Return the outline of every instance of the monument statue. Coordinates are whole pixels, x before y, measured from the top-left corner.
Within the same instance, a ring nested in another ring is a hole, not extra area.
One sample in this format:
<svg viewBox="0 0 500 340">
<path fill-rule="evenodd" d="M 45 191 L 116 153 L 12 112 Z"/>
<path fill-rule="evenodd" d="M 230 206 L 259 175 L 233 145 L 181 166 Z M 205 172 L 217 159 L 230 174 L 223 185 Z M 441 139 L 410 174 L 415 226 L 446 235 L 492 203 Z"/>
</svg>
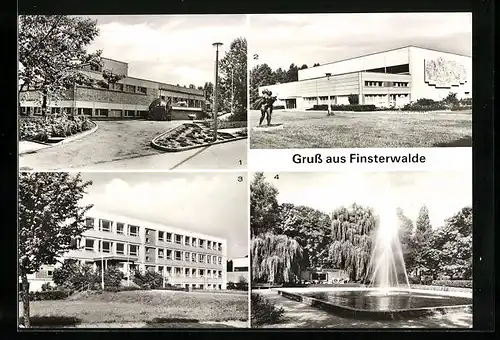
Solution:
<svg viewBox="0 0 500 340">
<path fill-rule="evenodd" d="M 267 121 L 267 126 L 271 125 L 272 114 L 273 108 L 273 103 L 277 100 L 277 96 L 272 96 L 272 92 L 268 89 L 264 90 L 262 94 L 263 94 L 260 100 L 260 105 L 261 117 L 259 123 L 260 127 L 263 121 L 265 117 Z"/>
</svg>

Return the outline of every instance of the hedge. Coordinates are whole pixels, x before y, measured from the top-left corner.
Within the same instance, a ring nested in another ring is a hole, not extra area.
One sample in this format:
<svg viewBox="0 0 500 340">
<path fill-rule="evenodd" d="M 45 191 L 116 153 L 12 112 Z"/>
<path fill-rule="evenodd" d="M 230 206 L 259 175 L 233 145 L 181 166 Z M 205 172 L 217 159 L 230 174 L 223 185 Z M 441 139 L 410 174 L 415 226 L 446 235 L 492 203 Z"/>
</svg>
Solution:
<svg viewBox="0 0 500 340">
<path fill-rule="evenodd" d="M 331 110 L 334 111 L 350 111 L 357 112 L 376 111 L 377 107 L 374 105 L 369 104 L 367 105 L 363 105 L 354 104 L 350 105 L 331 105 Z M 322 104 L 320 105 L 315 105 L 311 108 L 305 110 L 307 111 L 327 111 L 328 109 L 328 105 L 326 104 Z"/>
<path fill-rule="evenodd" d="M 31 301 L 53 300 L 59 300 L 66 299 L 69 295 L 70 294 L 66 291 L 58 290 L 52 290 L 48 291 L 42 291 L 30 292 L 29 295 Z"/>
<path fill-rule="evenodd" d="M 459 106 L 455 106 L 450 109 L 453 111 L 457 111 L 468 110 L 472 110 L 472 105 L 463 105 Z"/>
<path fill-rule="evenodd" d="M 50 137 L 66 137 L 92 129 L 94 126 L 88 118 L 84 116 L 70 116 L 64 115 L 60 116 L 52 115 L 51 116 L 39 117 L 27 117 L 19 120 L 19 136 L 20 140 L 47 142 Z"/>
<path fill-rule="evenodd" d="M 274 324 L 279 322 L 285 312 L 282 306 L 276 307 L 274 303 L 265 298 L 261 294 L 255 293 L 251 293 L 251 324 L 253 327 L 268 324 Z"/>
<path fill-rule="evenodd" d="M 276 105 L 278 106 L 273 106 L 273 110 L 278 110 L 285 109 L 285 106 L 283 105 Z"/>
<path fill-rule="evenodd" d="M 472 280 L 433 280 L 431 285 L 438 286 L 454 287 L 459 288 L 472 288 Z"/>
</svg>

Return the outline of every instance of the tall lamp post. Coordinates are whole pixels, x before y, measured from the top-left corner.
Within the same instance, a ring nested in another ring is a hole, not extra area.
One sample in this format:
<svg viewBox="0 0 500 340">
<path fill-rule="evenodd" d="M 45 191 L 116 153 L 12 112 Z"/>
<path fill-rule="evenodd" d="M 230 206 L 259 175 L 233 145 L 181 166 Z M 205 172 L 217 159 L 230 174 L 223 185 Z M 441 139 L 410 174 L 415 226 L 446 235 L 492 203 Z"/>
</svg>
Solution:
<svg viewBox="0 0 500 340">
<path fill-rule="evenodd" d="M 233 106 L 234 100 L 234 71 L 232 67 L 231 70 L 231 113 L 235 113 L 232 111 L 234 110 Z"/>
<path fill-rule="evenodd" d="M 331 106 L 330 95 L 328 92 L 328 115 L 332 114 L 331 113 Z M 325 74 L 327 78 L 328 81 L 331 75 L 331 73 L 325 73 Z"/>
<path fill-rule="evenodd" d="M 211 45 L 215 46 L 216 50 L 215 72 L 214 93 L 213 117 L 214 121 L 214 133 L 213 138 L 214 142 L 217 141 L 217 127 L 218 105 L 217 101 L 218 83 L 218 62 L 219 46 L 224 45 L 220 42 L 216 42 Z"/>
</svg>

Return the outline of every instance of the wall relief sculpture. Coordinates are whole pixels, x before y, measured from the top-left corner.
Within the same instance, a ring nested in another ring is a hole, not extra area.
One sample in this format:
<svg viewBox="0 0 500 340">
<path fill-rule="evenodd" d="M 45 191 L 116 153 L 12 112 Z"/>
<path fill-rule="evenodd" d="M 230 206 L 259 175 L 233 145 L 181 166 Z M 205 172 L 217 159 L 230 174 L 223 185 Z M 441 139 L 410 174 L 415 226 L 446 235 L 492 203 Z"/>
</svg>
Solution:
<svg viewBox="0 0 500 340">
<path fill-rule="evenodd" d="M 446 60 L 440 57 L 434 60 L 424 60 L 424 76 L 425 82 L 438 88 L 450 88 L 453 86 L 458 86 L 466 83 L 467 73 L 464 65 L 453 61 Z"/>
</svg>

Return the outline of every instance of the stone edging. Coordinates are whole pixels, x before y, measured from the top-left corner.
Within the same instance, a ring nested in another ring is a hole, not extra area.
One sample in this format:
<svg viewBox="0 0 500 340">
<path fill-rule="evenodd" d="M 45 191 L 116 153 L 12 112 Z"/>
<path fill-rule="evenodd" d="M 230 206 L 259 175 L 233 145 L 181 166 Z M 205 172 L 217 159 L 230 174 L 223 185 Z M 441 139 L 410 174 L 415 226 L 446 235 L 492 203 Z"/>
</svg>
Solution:
<svg viewBox="0 0 500 340">
<path fill-rule="evenodd" d="M 185 124 L 182 124 L 167 131 L 155 137 L 151 142 L 151 146 L 156 149 L 168 152 L 178 152 L 185 151 L 202 147 L 210 146 L 225 143 L 236 141 L 236 140 L 247 139 L 248 136 L 236 137 L 232 139 L 225 140 L 207 143 L 184 147 L 174 148 L 168 148 L 161 145 L 157 143 L 157 140 L 174 130 Z"/>
<path fill-rule="evenodd" d="M 74 135 L 67 137 L 59 142 L 55 143 L 50 143 L 34 141 L 27 141 L 30 142 L 46 145 L 47 147 L 42 149 L 45 149 L 50 148 L 80 139 L 93 133 L 98 130 L 98 124 L 94 121 L 90 121 L 94 126 L 92 129 L 78 133 Z M 35 151 L 26 151 L 18 154 L 20 155 L 35 153 L 39 151 L 37 150 L 33 150 Z"/>
</svg>

